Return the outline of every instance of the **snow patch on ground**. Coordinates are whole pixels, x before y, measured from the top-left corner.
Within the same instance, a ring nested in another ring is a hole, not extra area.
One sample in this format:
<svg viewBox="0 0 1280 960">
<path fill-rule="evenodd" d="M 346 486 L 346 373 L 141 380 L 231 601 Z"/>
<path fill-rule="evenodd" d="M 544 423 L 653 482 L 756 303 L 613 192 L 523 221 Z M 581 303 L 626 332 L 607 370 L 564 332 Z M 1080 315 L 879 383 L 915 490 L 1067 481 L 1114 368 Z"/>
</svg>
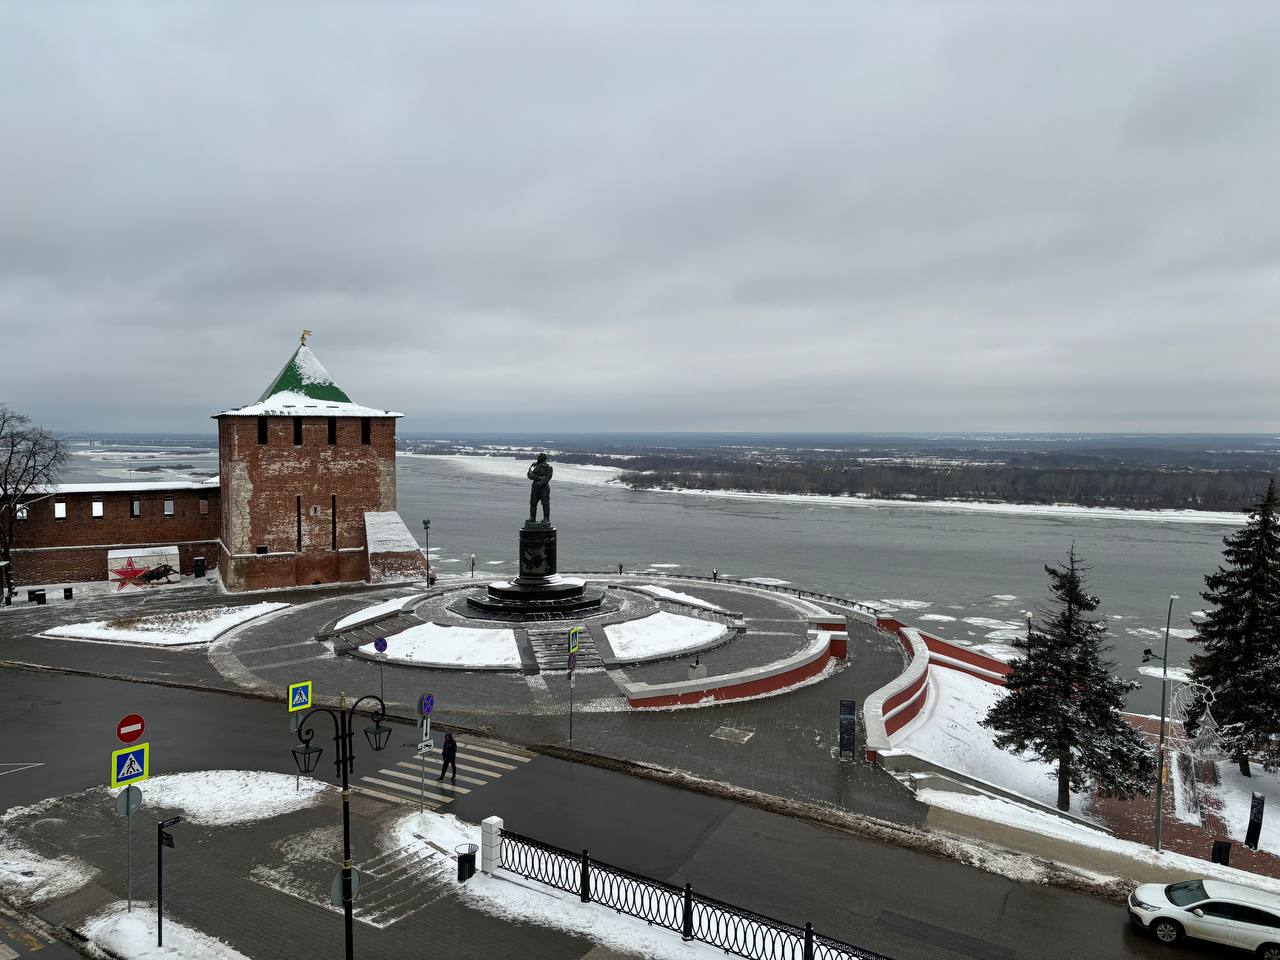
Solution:
<svg viewBox="0 0 1280 960">
<path fill-rule="evenodd" d="M 270 818 L 316 805 L 326 793 L 337 789 L 324 782 L 311 778 L 271 772 L 235 770 L 207 770 L 163 775 L 151 778 L 140 785 L 144 807 L 180 810 L 189 822 L 211 826 L 222 826 Z M 317 730 L 317 739 L 322 736 L 323 730 Z M 110 790 L 113 796 L 121 791 Z"/>
<path fill-rule="evenodd" d="M 9 837 L 0 838 L 0 889 L 9 897 L 25 906 L 36 906 L 69 895 L 92 880 L 97 873 L 96 869 L 73 857 L 65 855 L 52 860 L 25 848 Z"/>
<path fill-rule="evenodd" d="M 979 725 L 992 706 L 1005 695 L 1005 688 L 955 670 L 937 669 L 929 671 L 930 690 L 925 708 L 918 717 L 891 738 L 893 747 L 932 761 L 942 766 L 1001 787 L 1051 806 L 1057 803 L 1057 780 L 1051 775 L 1055 769 L 1052 765 L 1026 759 L 997 748 L 993 741 L 995 733 Z M 1072 810 L 1083 809 L 1084 794 L 1072 794 Z"/>
<path fill-rule="evenodd" d="M 393 510 L 383 512 L 365 512 L 364 517 L 368 553 L 373 554 L 382 553 L 417 552 L 420 548 L 399 514 Z"/>
<path fill-rule="evenodd" d="M 239 606 L 215 607 L 201 610 L 136 617 L 125 617 L 107 621 L 94 621 L 49 628 L 45 634 L 61 638 L 171 646 L 210 643 L 220 634 L 238 625 L 289 606 L 285 603 L 274 602 Z"/>
<path fill-rule="evenodd" d="M 653 615 L 632 621 L 606 626 L 605 632 L 616 656 L 624 662 L 668 655 L 676 656 L 685 651 L 711 643 L 724 633 L 725 627 L 721 624 L 662 611 Z"/>
<path fill-rule="evenodd" d="M 433 622 L 413 627 L 387 638 L 387 661 L 407 664 L 438 665 L 457 669 L 478 668 L 519 668 L 521 661 L 513 630 L 441 626 Z M 372 655 L 376 652 L 372 643 L 360 647 L 361 652 Z"/>
<path fill-rule="evenodd" d="M 376 620 L 399 610 L 406 598 L 402 596 L 387 600 L 372 606 L 366 607 L 342 618 L 335 625 L 334 629 L 340 631 Z"/>
<path fill-rule="evenodd" d="M 1265 772 L 1256 763 L 1251 766 L 1252 777 L 1243 776 L 1236 765 L 1224 762 L 1217 764 L 1220 781 L 1218 785 L 1204 788 L 1210 800 L 1218 804 L 1220 817 L 1227 827 L 1232 839 L 1243 842 L 1248 824 L 1252 792 L 1262 793 L 1266 800 L 1262 829 L 1259 840 L 1259 849 L 1280 856 L 1280 791 L 1280 774 Z"/>
<path fill-rule="evenodd" d="M 627 956 L 639 956 L 663 960 L 724 960 L 724 951 L 696 942 L 684 943 L 679 934 L 618 913 L 594 903 L 583 904 L 576 894 L 567 894 L 501 869 L 493 878 L 480 872 L 480 856 L 477 852 L 477 873 L 466 884 L 452 886 L 467 905 L 506 920 L 559 929 L 580 936 Z M 480 844 L 480 828 L 449 815 L 426 811 L 407 816 L 392 826 L 391 836 L 397 847 L 429 842 L 452 852 L 463 843 Z"/>
<path fill-rule="evenodd" d="M 674 591 L 664 587 L 655 585 L 640 585 L 635 588 L 646 592 L 654 596 L 684 603 L 715 611 L 721 611 L 722 608 L 710 602 L 689 594 Z"/>
<path fill-rule="evenodd" d="M 126 960 L 250 960 L 223 942 L 186 926 L 166 915 L 164 924 L 165 947 L 157 947 L 157 920 L 154 908 L 135 902 L 132 913 L 128 912 L 126 901 L 118 901 L 86 922 L 81 931 L 93 942 Z"/>
</svg>

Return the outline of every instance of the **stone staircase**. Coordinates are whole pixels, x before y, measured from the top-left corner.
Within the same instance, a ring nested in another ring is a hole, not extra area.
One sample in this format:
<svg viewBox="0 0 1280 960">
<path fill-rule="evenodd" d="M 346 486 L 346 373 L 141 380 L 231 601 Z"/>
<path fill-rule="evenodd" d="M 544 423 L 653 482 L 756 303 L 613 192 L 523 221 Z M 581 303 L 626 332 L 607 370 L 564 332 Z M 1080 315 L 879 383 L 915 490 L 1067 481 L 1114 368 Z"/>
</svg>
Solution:
<svg viewBox="0 0 1280 960">
<path fill-rule="evenodd" d="M 537 665 L 540 671 L 568 671 L 567 637 L 565 630 L 550 632 L 528 629 L 529 643 L 535 654 Z M 583 629 L 579 636 L 579 647 L 577 666 L 579 670 L 604 667 L 604 663 L 598 650 L 592 630 Z"/>
</svg>

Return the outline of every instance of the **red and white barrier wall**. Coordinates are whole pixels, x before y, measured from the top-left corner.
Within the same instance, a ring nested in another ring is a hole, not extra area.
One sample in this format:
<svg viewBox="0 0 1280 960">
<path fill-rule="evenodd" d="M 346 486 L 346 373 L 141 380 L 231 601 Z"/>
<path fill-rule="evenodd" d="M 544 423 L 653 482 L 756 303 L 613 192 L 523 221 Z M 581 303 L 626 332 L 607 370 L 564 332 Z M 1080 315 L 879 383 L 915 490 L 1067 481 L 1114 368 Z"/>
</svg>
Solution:
<svg viewBox="0 0 1280 960">
<path fill-rule="evenodd" d="M 800 651 L 782 660 L 733 673 L 654 685 L 640 682 L 619 684 L 632 708 L 656 708 L 759 697 L 792 687 L 821 673 L 833 659 L 844 659 L 847 655 L 847 623 L 844 617 L 824 616 L 809 619 L 809 643 Z"/>
<path fill-rule="evenodd" d="M 904 672 L 866 699 L 863 708 L 866 760 L 876 763 L 880 752 L 891 748 L 891 735 L 915 718 L 929 701 L 929 670 L 936 666 L 965 672 L 991 683 L 1002 685 L 1011 668 L 1008 663 L 905 625 L 892 617 L 878 617 L 877 626 L 896 635 L 907 654 L 908 663 Z"/>
</svg>

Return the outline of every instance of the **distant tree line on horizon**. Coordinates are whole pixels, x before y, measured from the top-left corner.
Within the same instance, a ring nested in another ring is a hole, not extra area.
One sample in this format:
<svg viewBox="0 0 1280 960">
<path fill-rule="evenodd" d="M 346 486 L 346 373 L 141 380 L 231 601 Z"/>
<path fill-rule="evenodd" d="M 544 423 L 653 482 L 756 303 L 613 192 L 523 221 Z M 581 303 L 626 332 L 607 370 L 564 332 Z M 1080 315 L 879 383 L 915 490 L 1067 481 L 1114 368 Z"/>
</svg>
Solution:
<svg viewBox="0 0 1280 960">
<path fill-rule="evenodd" d="M 1005 463 L 949 465 L 869 462 L 837 463 L 818 461 L 748 462 L 720 457 L 692 458 L 645 457 L 628 463 L 619 480 L 634 490 L 676 488 L 902 499 L 946 499 L 985 500 L 1032 504 L 1066 503 L 1084 506 L 1159 509 L 1237 510 L 1249 506 L 1272 477 L 1261 471 L 1174 470 L 1110 466 L 1062 467 L 1019 466 Z"/>
</svg>

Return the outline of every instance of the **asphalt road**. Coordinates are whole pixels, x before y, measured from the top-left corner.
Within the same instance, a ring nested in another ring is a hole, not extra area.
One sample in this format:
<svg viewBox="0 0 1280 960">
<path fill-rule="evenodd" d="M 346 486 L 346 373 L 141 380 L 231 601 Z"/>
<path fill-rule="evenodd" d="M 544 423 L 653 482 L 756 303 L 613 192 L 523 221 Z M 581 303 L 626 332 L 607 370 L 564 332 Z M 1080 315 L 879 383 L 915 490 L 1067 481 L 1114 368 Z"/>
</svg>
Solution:
<svg viewBox="0 0 1280 960">
<path fill-rule="evenodd" d="M 817 931 L 901 960 L 1018 960 L 1022 958 L 1233 956 L 1210 948 L 1165 949 L 1128 927 L 1123 907 L 1061 890 L 1015 882 L 947 860 L 864 840 L 732 803 L 602 770 L 540 757 L 508 776 L 458 799 L 449 811 L 469 820 L 502 815 L 507 827 L 629 869 L 677 883 L 689 882 L 706 894 L 793 923 L 813 922 Z M 7 731 L 0 767 L 0 809 L 105 783 L 116 721 L 128 711 L 145 715 L 155 773 L 214 768 L 242 768 L 294 772 L 289 725 L 283 705 L 141 684 L 20 671 L 0 672 L 0 728 Z M 404 756 L 417 731 L 401 725 L 386 757 Z M 383 764 L 359 743 L 357 772 Z"/>
</svg>

